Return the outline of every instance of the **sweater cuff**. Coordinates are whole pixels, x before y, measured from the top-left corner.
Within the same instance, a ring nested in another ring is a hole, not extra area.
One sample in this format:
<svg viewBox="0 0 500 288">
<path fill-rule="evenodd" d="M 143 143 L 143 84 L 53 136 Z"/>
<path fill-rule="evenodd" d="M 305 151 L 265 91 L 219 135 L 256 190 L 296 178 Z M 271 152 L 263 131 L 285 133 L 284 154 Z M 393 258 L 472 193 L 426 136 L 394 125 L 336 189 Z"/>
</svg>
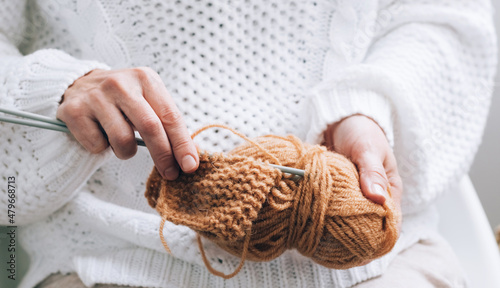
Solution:
<svg viewBox="0 0 500 288">
<path fill-rule="evenodd" d="M 112 156 L 112 150 L 108 149 L 100 154 L 91 154 L 87 151 L 69 134 L 7 123 L 0 123 L 0 130 L 7 138 L 10 144 L 8 149 L 18 149 L 18 153 L 8 153 L 2 156 L 0 163 L 7 167 L 8 172 L 18 176 L 20 183 L 24 183 L 19 200 L 19 208 L 16 213 L 18 224 L 27 223 L 48 215 L 64 205 L 78 190 L 92 174 L 99 167 Z M 110 69 L 106 65 L 93 61 L 79 60 L 68 55 L 61 51 L 51 49 L 41 50 L 27 56 L 3 57 L 0 69 L 0 83 L 5 83 L 0 88 L 0 106 L 31 112 L 55 118 L 58 106 L 62 96 L 70 85 L 76 80 L 94 69 Z"/>
<path fill-rule="evenodd" d="M 323 134 L 328 125 L 335 123 L 345 118 L 356 114 L 360 114 L 368 117 L 375 121 L 381 128 L 384 132 L 391 147 L 393 147 L 394 140 L 392 123 L 393 117 L 392 109 L 389 100 L 385 97 L 377 93 L 367 90 L 361 90 L 353 88 L 348 88 L 341 91 L 335 89 L 327 90 L 319 90 L 315 91 L 310 99 L 313 111 L 309 129 L 306 139 L 309 143 L 322 143 L 324 139 Z"/>
<path fill-rule="evenodd" d="M 53 49 L 44 49 L 23 57 L 7 57 L 5 65 L 2 65 L 6 71 L 1 71 L 0 75 L 5 77 L 4 82 L 6 85 L 4 89 L 6 97 L 1 98 L 8 103 L 1 103 L 2 105 L 14 107 L 20 110 L 35 112 L 49 116 L 54 116 L 62 96 L 68 87 L 74 83 L 77 79 L 85 75 L 95 69 L 110 69 L 107 65 L 94 61 L 76 59 L 61 51 Z"/>
</svg>

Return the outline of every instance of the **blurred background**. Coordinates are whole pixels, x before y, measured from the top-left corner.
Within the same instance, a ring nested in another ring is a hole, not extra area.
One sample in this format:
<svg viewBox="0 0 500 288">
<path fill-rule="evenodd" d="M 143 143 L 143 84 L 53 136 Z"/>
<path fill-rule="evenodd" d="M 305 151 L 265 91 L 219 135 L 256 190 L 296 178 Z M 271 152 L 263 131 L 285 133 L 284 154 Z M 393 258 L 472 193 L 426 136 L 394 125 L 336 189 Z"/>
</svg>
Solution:
<svg viewBox="0 0 500 288">
<path fill-rule="evenodd" d="M 500 73 L 497 71 L 496 83 L 486 129 L 484 135 L 482 144 L 480 147 L 470 172 L 471 179 L 488 217 L 490 224 L 493 228 L 500 225 Z M 498 17 L 498 11 L 500 11 L 500 0 L 492 0 L 493 4 L 497 12 L 495 19 L 498 38 L 500 38 L 500 20 Z"/>
</svg>

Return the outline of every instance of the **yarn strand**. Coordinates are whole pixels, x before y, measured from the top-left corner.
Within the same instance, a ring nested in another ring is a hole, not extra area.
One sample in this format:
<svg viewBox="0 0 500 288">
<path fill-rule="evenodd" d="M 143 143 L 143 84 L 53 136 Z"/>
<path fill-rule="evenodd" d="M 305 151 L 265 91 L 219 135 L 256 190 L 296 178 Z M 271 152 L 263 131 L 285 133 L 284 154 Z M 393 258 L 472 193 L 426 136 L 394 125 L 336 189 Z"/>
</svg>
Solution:
<svg viewBox="0 0 500 288">
<path fill-rule="evenodd" d="M 220 128 L 228 130 L 234 134 L 238 136 L 244 140 L 250 143 L 256 147 L 267 156 L 272 159 L 275 163 L 274 164 L 278 165 L 282 165 L 280 160 L 275 156 L 270 153 L 264 148 L 263 147 L 240 132 L 232 128 L 225 125 L 219 124 L 210 124 L 199 129 L 192 134 L 191 137 L 193 139 L 202 132 L 211 128 Z"/>
<path fill-rule="evenodd" d="M 168 219 L 164 216 L 161 221 L 160 226 L 159 232 L 160 236 L 160 239 L 166 251 L 170 254 L 172 254 L 172 253 L 164 237 L 164 236 L 163 232 L 165 223 L 167 220 Z"/>
<path fill-rule="evenodd" d="M 228 274 L 223 274 L 225 273 L 219 271 L 212 267 L 206 255 L 200 235 L 197 232 L 197 240 L 199 249 L 202 256 L 203 261 L 209 271 L 213 274 L 217 276 L 221 277 L 225 279 L 229 279 L 233 277 L 238 274 L 241 270 L 243 266 L 247 256 L 249 243 L 251 238 L 251 229 L 245 237 L 244 248 L 242 252 L 240 263 L 236 269 L 232 273 Z M 162 217 L 159 232 L 161 241 L 166 251 L 170 254 L 172 254 L 171 250 L 168 245 L 164 237 L 163 233 L 165 222 L 167 221 L 166 217 Z"/>
<path fill-rule="evenodd" d="M 227 280 L 233 277 L 239 273 L 243 267 L 244 264 L 247 256 L 250 241 L 251 237 L 251 231 L 248 231 L 246 236 L 245 237 L 244 244 L 243 248 L 240 262 L 238 266 L 233 272 L 229 274 L 225 274 L 213 268 L 210 263 L 206 256 L 203 246 L 201 238 L 199 234 L 197 234 L 197 238 L 198 246 L 200 250 L 204 263 L 209 271 L 210 272 L 215 275 L 223 278 Z"/>
</svg>

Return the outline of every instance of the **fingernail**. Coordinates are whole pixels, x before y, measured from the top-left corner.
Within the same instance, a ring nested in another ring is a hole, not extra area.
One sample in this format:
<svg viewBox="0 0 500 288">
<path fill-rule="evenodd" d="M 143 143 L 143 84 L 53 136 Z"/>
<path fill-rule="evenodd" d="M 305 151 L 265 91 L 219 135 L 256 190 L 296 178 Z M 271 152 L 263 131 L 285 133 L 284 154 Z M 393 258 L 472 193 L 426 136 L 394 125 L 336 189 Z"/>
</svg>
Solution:
<svg viewBox="0 0 500 288">
<path fill-rule="evenodd" d="M 195 169 L 196 167 L 196 163 L 194 158 L 190 155 L 186 155 L 182 160 L 182 164 L 181 164 L 183 172 L 184 171 L 191 171 Z"/>
<path fill-rule="evenodd" d="M 387 199 L 389 196 L 387 192 L 381 185 L 377 184 L 373 184 L 372 189 L 375 194 L 381 195 L 385 197 Z"/>
<path fill-rule="evenodd" d="M 177 167 L 170 166 L 172 167 L 168 167 L 165 171 L 164 176 L 167 180 L 175 180 L 177 178 L 178 174 L 178 169 L 175 168 Z"/>
</svg>

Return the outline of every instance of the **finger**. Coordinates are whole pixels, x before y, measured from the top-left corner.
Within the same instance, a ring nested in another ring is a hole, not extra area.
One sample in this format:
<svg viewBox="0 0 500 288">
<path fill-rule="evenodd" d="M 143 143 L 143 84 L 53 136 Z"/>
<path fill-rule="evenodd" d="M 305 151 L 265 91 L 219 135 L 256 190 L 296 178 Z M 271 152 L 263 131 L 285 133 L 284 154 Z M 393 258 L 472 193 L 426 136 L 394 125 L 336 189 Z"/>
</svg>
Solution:
<svg viewBox="0 0 500 288">
<path fill-rule="evenodd" d="M 397 167 L 397 163 L 395 157 L 393 153 L 389 153 L 387 159 L 386 157 L 385 165 L 387 173 L 388 180 L 390 187 L 389 191 L 394 203 L 400 217 L 398 220 L 398 231 L 401 231 L 402 221 L 401 201 L 403 190 L 403 183 L 398 171 Z"/>
<path fill-rule="evenodd" d="M 374 202 L 382 205 L 389 196 L 388 191 L 387 193 L 389 184 L 385 169 L 383 165 L 383 162 L 380 157 L 373 153 L 366 153 L 361 155 L 358 159 L 353 159 L 356 164 L 357 164 L 360 176 L 360 181 L 361 189 L 364 195 L 370 200 Z"/>
<path fill-rule="evenodd" d="M 389 191 L 395 205 L 395 207 L 399 212 L 400 217 L 402 216 L 401 209 L 401 201 L 403 190 L 403 183 L 398 171 L 397 166 L 396 160 L 394 154 L 389 153 L 386 158 L 385 165 L 387 173 L 388 180 L 390 187 Z M 398 231 L 400 231 L 402 223 L 401 218 L 398 218 Z"/>
<path fill-rule="evenodd" d="M 181 114 L 160 78 L 155 72 L 148 68 L 138 68 L 137 73 L 143 86 L 144 97 L 158 116 L 171 144 L 175 158 L 184 172 L 189 173 L 194 172 L 198 167 L 199 163 L 199 159 L 196 147 L 188 132 L 187 128 L 182 118 Z"/>
<path fill-rule="evenodd" d="M 76 140 L 88 151 L 94 154 L 102 153 L 108 146 L 108 142 L 96 120 L 89 117 L 82 110 L 81 106 L 76 102 L 63 102 L 58 109 L 56 117 L 64 122 Z"/>
<path fill-rule="evenodd" d="M 169 140 L 158 117 L 147 101 L 142 97 L 137 97 L 132 101 L 128 102 L 120 107 L 134 125 L 144 141 L 158 170 L 162 176 L 168 180 L 175 180 L 178 176 L 179 173 L 177 164 L 171 148 Z"/>
<path fill-rule="evenodd" d="M 121 110 L 132 124 L 137 130 L 143 139 L 158 170 L 162 176 L 168 180 L 173 180 L 177 178 L 178 174 L 178 168 L 169 141 L 158 117 L 147 101 L 143 97 L 142 85 L 136 75 L 122 74 L 107 77 L 106 80 L 101 83 L 102 89 L 114 102 L 117 108 Z"/>
<path fill-rule="evenodd" d="M 107 135 L 107 139 L 115 154 L 120 159 L 128 159 L 134 156 L 137 151 L 137 144 L 135 140 L 135 135 L 132 127 L 126 120 L 121 111 L 113 104 L 105 100 L 104 96 L 94 101 L 93 109 L 95 109 L 95 116 Z"/>
<path fill-rule="evenodd" d="M 397 164 L 394 154 L 389 153 L 385 161 L 384 165 L 386 169 L 386 172 L 390 188 L 389 192 L 391 197 L 395 202 L 398 206 L 400 204 L 403 191 L 403 183 L 398 171 Z"/>
</svg>

